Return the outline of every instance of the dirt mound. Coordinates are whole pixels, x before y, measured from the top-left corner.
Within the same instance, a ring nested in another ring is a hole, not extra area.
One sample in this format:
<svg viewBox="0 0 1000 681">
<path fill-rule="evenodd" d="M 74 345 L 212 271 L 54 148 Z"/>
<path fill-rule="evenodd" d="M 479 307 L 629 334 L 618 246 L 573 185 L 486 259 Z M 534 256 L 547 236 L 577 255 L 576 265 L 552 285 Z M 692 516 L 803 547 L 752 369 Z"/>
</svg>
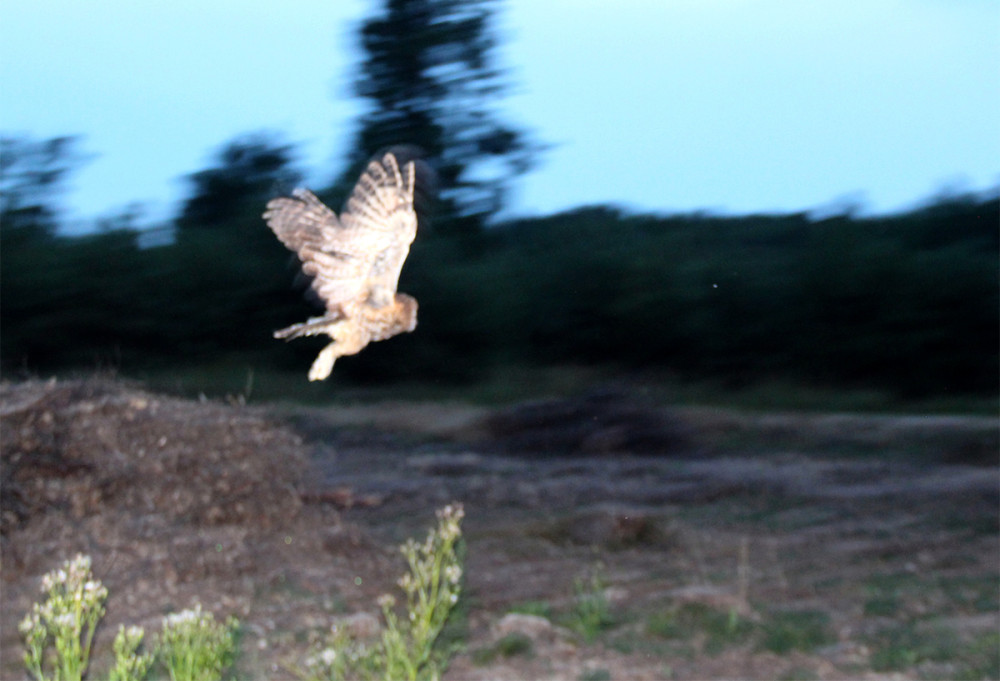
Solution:
<svg viewBox="0 0 1000 681">
<path fill-rule="evenodd" d="M 95 638 L 96 659 L 109 660 L 110 639 L 120 622 L 158 629 L 162 615 L 199 602 L 220 617 L 236 615 L 262 638 L 270 631 L 299 631 L 309 628 L 324 608 L 323 593 L 351 592 L 340 602 L 369 602 L 394 565 L 358 528 L 342 524 L 333 504 L 303 502 L 309 449 L 293 431 L 252 408 L 232 404 L 185 400 L 150 393 L 118 380 L 32 382 L 0 385 L 0 455 L 2 459 L 2 604 L 0 622 L 1 676 L 13 678 L 21 652 L 16 622 L 38 598 L 38 578 L 78 552 L 92 556 L 95 575 L 110 589 L 107 615 Z M 268 649 L 268 668 L 286 652 L 278 646 Z M 359 573 L 372 582 L 355 586 Z M 284 597 L 289 590 L 302 597 L 300 601 Z"/>
<path fill-rule="evenodd" d="M 686 449 L 687 438 L 681 424 L 660 409 L 651 408 L 617 390 L 599 390 L 577 398 L 540 401 L 516 405 L 490 415 L 485 419 L 484 429 L 499 448 L 511 453 L 566 455 L 640 454 L 645 455 L 675 454 Z"/>
<path fill-rule="evenodd" d="M 115 382 L 52 382 L 0 386 L 0 414 L 4 426 L 0 435 L 3 474 L 2 531 L 6 535 L 40 513 L 59 508 L 77 520 L 111 507 L 125 513 L 158 514 L 169 520 L 201 526 L 240 523 L 268 528 L 295 515 L 299 507 L 298 485 L 306 462 L 297 437 L 250 413 L 207 402 L 192 408 L 192 403 L 153 395 Z M 274 451 L 286 452 L 280 459 L 269 454 Z"/>
</svg>

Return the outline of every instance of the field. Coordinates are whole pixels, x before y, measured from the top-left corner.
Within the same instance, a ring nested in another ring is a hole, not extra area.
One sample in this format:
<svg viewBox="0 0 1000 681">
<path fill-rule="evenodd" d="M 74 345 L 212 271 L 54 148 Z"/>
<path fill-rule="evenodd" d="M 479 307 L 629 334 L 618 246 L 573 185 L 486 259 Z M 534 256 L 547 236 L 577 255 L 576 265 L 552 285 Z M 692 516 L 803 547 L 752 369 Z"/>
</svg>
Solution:
<svg viewBox="0 0 1000 681">
<path fill-rule="evenodd" d="M 466 593 L 445 635 L 462 646 L 445 676 L 446 681 L 501 679 L 881 679 L 1000 678 L 1000 497 L 996 417 L 768 411 L 667 405 L 639 398 L 624 385 L 563 398 L 502 406 L 404 400 L 322 407 L 179 399 L 116 380 L 8 383 L 0 388 L 3 466 L 1 676 L 23 677 L 16 623 L 37 597 L 38 577 L 77 552 L 87 553 L 111 594 L 97 644 L 94 679 L 106 668 L 111 637 L 121 621 L 157 630 L 163 616 L 199 601 L 218 615 L 235 614 L 243 624 L 236 675 L 246 679 L 285 679 L 334 620 L 361 627 L 378 616 L 377 596 L 393 591 L 404 564 L 395 546 L 427 532 L 437 508 L 458 500 L 466 509 Z"/>
</svg>

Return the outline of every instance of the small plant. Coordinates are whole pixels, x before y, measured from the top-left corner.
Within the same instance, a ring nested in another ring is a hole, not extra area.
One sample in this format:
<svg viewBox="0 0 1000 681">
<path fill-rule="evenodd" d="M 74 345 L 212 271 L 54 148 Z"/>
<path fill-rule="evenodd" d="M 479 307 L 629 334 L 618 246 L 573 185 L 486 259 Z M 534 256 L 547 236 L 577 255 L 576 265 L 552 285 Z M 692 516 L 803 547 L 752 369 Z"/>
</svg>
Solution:
<svg viewBox="0 0 1000 681">
<path fill-rule="evenodd" d="M 40 587 L 47 599 L 42 603 L 36 603 L 20 624 L 19 629 L 26 642 L 24 662 L 30 674 L 39 681 L 80 681 L 86 673 L 95 629 L 105 610 L 104 605 L 108 592 L 100 581 L 93 579 L 90 557 L 79 555 L 44 576 Z"/>
<path fill-rule="evenodd" d="M 835 638 L 829 627 L 829 617 L 825 612 L 804 610 L 776 613 L 762 625 L 763 633 L 762 648 L 778 654 L 784 654 L 796 649 L 808 652 L 820 646 L 834 642 Z"/>
<path fill-rule="evenodd" d="M 166 616 L 163 621 L 163 628 L 157 649 L 158 654 L 166 667 L 172 681 L 216 681 L 221 678 L 224 670 L 232 664 L 235 651 L 234 633 L 238 623 L 232 616 L 224 623 L 216 622 L 211 612 L 203 612 L 199 603 L 194 608 Z"/>
<path fill-rule="evenodd" d="M 507 658 L 519 655 L 531 655 L 533 648 L 533 643 L 532 639 L 523 633 L 513 632 L 500 639 L 496 644 L 497 652 L 503 657 Z"/>
<path fill-rule="evenodd" d="M 531 615 L 541 617 L 548 619 L 552 619 L 552 607 L 547 601 L 529 601 L 513 605 L 509 609 L 509 613 L 515 613 Z"/>
<path fill-rule="evenodd" d="M 927 661 L 948 661 L 960 655 L 961 644 L 956 633 L 952 630 L 941 627 L 930 629 L 920 627 L 915 620 L 894 624 L 875 633 L 870 642 L 872 648 L 871 665 L 875 671 L 900 671 Z"/>
<path fill-rule="evenodd" d="M 41 590 L 47 596 L 44 602 L 35 604 L 18 626 L 27 646 L 23 661 L 29 673 L 38 681 L 81 681 L 87 672 L 94 633 L 104 613 L 108 590 L 91 574 L 91 558 L 78 555 L 42 577 Z M 164 629 L 157 652 L 164 662 L 173 681 L 216 681 L 231 662 L 235 647 L 232 634 L 237 622 L 232 618 L 224 625 L 216 624 L 211 613 L 202 614 L 199 607 L 164 619 Z M 141 627 L 121 625 L 113 643 L 114 663 L 109 672 L 109 681 L 143 681 L 154 661 L 154 655 L 139 653 L 145 633 Z"/>
<path fill-rule="evenodd" d="M 581 635 L 587 643 L 593 642 L 600 632 L 611 626 L 614 622 L 605 593 L 606 584 L 603 566 L 597 565 L 587 578 L 579 577 L 574 582 L 574 589 L 575 595 L 573 609 L 568 618 L 567 625 Z"/>
<path fill-rule="evenodd" d="M 611 681 L 612 677 L 609 670 L 602 668 L 593 668 L 582 671 L 578 677 L 578 681 Z"/>
<path fill-rule="evenodd" d="M 512 632 L 499 639 L 494 645 L 475 651 L 472 656 L 474 663 L 481 666 L 489 665 L 499 657 L 508 658 L 519 656 L 532 657 L 534 653 L 534 644 L 531 638 L 521 632 Z"/>
<path fill-rule="evenodd" d="M 1000 678 L 1000 632 L 994 631 L 981 634 L 956 651 L 956 658 L 961 659 L 962 663 L 955 677 L 957 681 L 973 681 L 981 679 L 995 679 Z"/>
<path fill-rule="evenodd" d="M 648 617 L 646 624 L 646 632 L 667 639 L 682 641 L 696 640 L 701 650 L 710 654 L 716 654 L 728 647 L 743 643 L 754 634 L 755 624 L 749 619 L 740 615 L 735 609 L 725 611 L 714 608 L 702 603 L 685 603 Z"/>
<path fill-rule="evenodd" d="M 109 681 L 141 681 L 145 678 L 154 659 L 153 655 L 137 653 L 144 637 L 144 631 L 141 627 L 121 625 L 113 643 L 113 650 L 115 658 L 115 663 L 109 674 Z"/>
<path fill-rule="evenodd" d="M 335 627 L 331 640 L 325 648 L 305 660 L 305 670 L 296 670 L 300 676 L 311 681 L 350 679 L 389 679 L 401 681 L 415 681 L 419 679 L 439 679 L 448 655 L 435 650 L 435 644 L 461 593 L 462 565 L 458 544 L 461 537 L 461 521 L 465 513 L 460 505 L 449 505 L 437 512 L 438 526 L 431 530 L 422 545 L 410 539 L 400 548 L 410 568 L 397 583 L 406 595 L 405 617 L 399 617 L 394 609 L 396 599 L 387 593 L 379 598 L 385 623 L 379 640 L 371 645 L 353 639 L 348 632 Z"/>
</svg>

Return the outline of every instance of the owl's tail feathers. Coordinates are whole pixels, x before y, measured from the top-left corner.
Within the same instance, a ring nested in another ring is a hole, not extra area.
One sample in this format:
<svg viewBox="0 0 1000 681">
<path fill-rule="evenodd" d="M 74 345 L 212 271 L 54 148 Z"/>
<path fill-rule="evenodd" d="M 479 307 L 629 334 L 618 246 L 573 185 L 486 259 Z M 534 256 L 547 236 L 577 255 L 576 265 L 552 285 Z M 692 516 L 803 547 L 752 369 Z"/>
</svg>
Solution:
<svg viewBox="0 0 1000 681">
<path fill-rule="evenodd" d="M 325 333 L 329 335 L 329 329 L 335 322 L 339 320 L 340 316 L 327 315 L 329 316 L 310 318 L 307 322 L 295 324 L 280 330 L 274 331 L 273 338 L 289 340 L 294 338 L 324 334 Z"/>
</svg>

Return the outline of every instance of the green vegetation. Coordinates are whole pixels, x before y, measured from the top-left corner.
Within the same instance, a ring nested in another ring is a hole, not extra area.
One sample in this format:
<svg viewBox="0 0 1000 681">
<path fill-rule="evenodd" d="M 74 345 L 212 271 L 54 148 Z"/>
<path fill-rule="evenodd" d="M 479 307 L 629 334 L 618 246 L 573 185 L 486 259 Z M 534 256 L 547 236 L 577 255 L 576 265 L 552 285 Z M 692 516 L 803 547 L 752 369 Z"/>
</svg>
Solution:
<svg viewBox="0 0 1000 681">
<path fill-rule="evenodd" d="M 879 622 L 867 639 L 872 651 L 870 664 L 875 671 L 902 671 L 925 664 L 944 663 L 951 666 L 950 678 L 970 679 L 997 678 L 1000 674 L 1000 638 L 995 631 L 961 635 L 940 622 L 941 618 L 958 615 L 973 615 L 979 613 L 996 613 L 1000 603 L 1000 578 L 994 575 L 972 576 L 923 576 L 906 573 L 875 575 L 867 581 L 864 614 Z"/>
<path fill-rule="evenodd" d="M 517 631 L 501 637 L 493 646 L 474 651 L 472 655 L 473 662 L 480 666 L 486 666 L 494 662 L 498 657 L 507 658 L 518 656 L 532 657 L 534 653 L 534 644 L 530 637 Z"/>
<path fill-rule="evenodd" d="M 528 636 L 515 632 L 505 636 L 498 641 L 496 645 L 497 652 L 504 657 L 510 657 L 518 655 L 530 655 L 533 648 L 532 640 Z"/>
<path fill-rule="evenodd" d="M 25 642 L 24 663 L 31 676 L 38 681 L 80 681 L 87 675 L 94 632 L 104 614 L 108 592 L 101 582 L 93 577 L 90 557 L 79 555 L 44 576 L 41 585 L 46 600 L 35 604 L 18 627 Z M 231 617 L 225 624 L 216 623 L 211 613 L 203 613 L 199 604 L 195 608 L 166 616 L 155 653 L 139 653 L 145 633 L 141 627 L 121 625 L 112 645 L 114 662 L 109 674 L 110 681 L 143 681 L 156 659 L 162 663 L 172 681 L 218 681 L 232 664 L 236 646 L 234 636 L 238 621 Z"/>
<path fill-rule="evenodd" d="M 606 630 L 615 624 L 605 592 L 607 586 L 603 566 L 597 565 L 591 569 L 586 577 L 578 577 L 574 582 L 574 597 L 572 609 L 562 618 L 565 625 L 582 636 L 585 642 L 592 643 L 602 631 Z"/>
<path fill-rule="evenodd" d="M 866 583 L 865 615 L 875 617 L 895 617 L 909 613 L 934 612 L 940 614 L 969 614 L 997 612 L 1000 608 L 1000 576 L 993 575 L 973 576 L 930 576 L 901 572 L 871 576 Z"/>
<path fill-rule="evenodd" d="M 685 603 L 649 616 L 646 622 L 646 633 L 669 640 L 694 641 L 701 649 L 711 654 L 716 654 L 729 647 L 745 643 L 756 632 L 756 626 L 752 621 L 733 610 L 727 612 L 699 603 Z"/>
<path fill-rule="evenodd" d="M 169 674 L 171 681 L 212 681 L 222 678 L 223 672 L 233 665 L 236 648 L 235 634 L 238 624 L 235 618 L 229 618 L 224 624 L 216 622 L 212 613 L 202 611 L 199 603 L 193 608 L 165 617 L 157 649 L 158 654 Z"/>
<path fill-rule="evenodd" d="M 104 603 L 108 594 L 107 589 L 92 576 L 89 557 L 79 555 L 43 577 L 41 587 L 46 599 L 41 603 L 36 603 L 19 625 L 19 629 L 26 643 L 24 662 L 29 673 L 38 681 L 79 681 L 86 675 L 94 633 L 99 622 L 105 613 Z"/>
<path fill-rule="evenodd" d="M 883 629 L 873 637 L 871 642 L 873 649 L 870 661 L 872 668 L 876 671 L 893 671 L 906 669 L 927 661 L 947 661 L 956 659 L 960 647 L 958 639 L 954 632 L 943 628 L 938 628 L 933 630 L 921 629 L 911 622 L 894 625 Z"/>
<path fill-rule="evenodd" d="M 462 506 L 443 507 L 437 514 L 438 522 L 421 545 L 410 539 L 400 548 L 410 568 L 398 582 L 407 599 L 403 617 L 394 612 L 395 599 L 387 595 L 379 599 L 386 623 L 377 642 L 354 640 L 349 632 L 336 626 L 328 644 L 306 659 L 303 668 L 294 668 L 300 677 L 315 681 L 346 678 L 416 680 L 439 679 L 456 645 L 442 642 L 442 633 L 460 598 L 462 577 L 461 536 Z M 25 643 L 24 665 L 35 681 L 81 681 L 87 675 L 94 632 L 104 614 L 108 591 L 92 574 L 90 557 L 79 555 L 42 578 L 42 591 L 47 598 L 34 606 L 18 626 Z M 140 627 L 121 626 L 112 646 L 115 659 L 109 675 L 110 681 L 143 681 L 155 660 L 160 662 L 172 681 L 218 681 L 235 661 L 238 622 L 233 617 L 220 624 L 211 612 L 203 612 L 200 605 L 166 617 L 153 653 L 139 653 L 145 633 Z M 529 653 L 532 643 L 511 639 L 498 643 L 497 652 L 505 656 Z"/>
<path fill-rule="evenodd" d="M 988 632 L 979 635 L 969 643 L 962 646 L 957 652 L 963 663 L 955 678 L 961 681 L 973 681 L 983 679 L 993 679 L 1000 678 L 1000 632 Z"/>
<path fill-rule="evenodd" d="M 303 667 L 293 669 L 301 678 L 311 681 L 350 679 L 397 679 L 404 681 L 439 679 L 455 647 L 441 644 L 439 637 L 461 595 L 462 563 L 458 543 L 461 537 L 462 506 L 445 506 L 437 514 L 438 526 L 430 531 L 422 544 L 409 540 L 400 548 L 410 568 L 397 583 L 406 595 L 406 607 L 402 618 L 394 611 L 395 599 L 387 594 L 378 599 L 386 622 L 377 641 L 356 640 L 345 628 L 335 627 L 331 638 L 326 645 L 307 658 Z"/>
<path fill-rule="evenodd" d="M 144 631 L 141 627 L 120 625 L 119 630 L 113 643 L 114 665 L 109 674 L 109 681 L 140 681 L 145 678 L 155 659 L 153 654 L 139 652 L 144 636 Z"/>
<path fill-rule="evenodd" d="M 532 615 L 548 619 L 552 619 L 552 607 L 547 601 L 530 601 L 513 605 L 508 612 Z"/>
<path fill-rule="evenodd" d="M 834 642 L 835 638 L 830 628 L 829 616 L 825 612 L 811 611 L 775 612 L 762 623 L 763 636 L 760 647 L 779 654 L 784 654 L 794 650 L 809 651 Z"/>
<path fill-rule="evenodd" d="M 775 611 L 762 613 L 756 618 L 747 617 L 734 610 L 728 612 L 699 603 L 686 603 L 652 614 L 646 619 L 645 630 L 649 635 L 669 640 L 687 641 L 709 654 L 717 654 L 730 647 L 752 643 L 756 648 L 786 655 L 793 650 L 812 651 L 835 640 L 831 629 L 828 614 L 816 611 Z"/>
</svg>

